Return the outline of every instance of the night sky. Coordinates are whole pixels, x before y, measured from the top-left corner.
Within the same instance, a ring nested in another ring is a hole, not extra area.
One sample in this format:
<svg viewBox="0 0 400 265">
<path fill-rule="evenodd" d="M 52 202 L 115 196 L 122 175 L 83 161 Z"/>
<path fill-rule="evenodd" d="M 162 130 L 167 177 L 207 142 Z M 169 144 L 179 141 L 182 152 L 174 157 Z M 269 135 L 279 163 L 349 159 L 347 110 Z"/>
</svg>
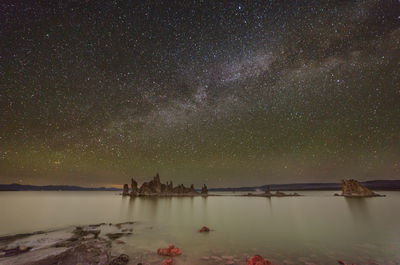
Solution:
<svg viewBox="0 0 400 265">
<path fill-rule="evenodd" d="M 326 182 L 352 177 L 360 180 L 383 179 L 400 179 L 400 0 L 332 1 L 280 1 L 148 0 L 136 1 L 24 1 L 2 0 L 0 8 L 0 182 L 30 184 L 70 184 L 86 186 L 100 186 L 127 183 L 131 176 L 141 182 L 159 172 L 163 181 L 171 179 L 176 183 L 216 186 L 233 186 L 315 181 Z"/>
</svg>

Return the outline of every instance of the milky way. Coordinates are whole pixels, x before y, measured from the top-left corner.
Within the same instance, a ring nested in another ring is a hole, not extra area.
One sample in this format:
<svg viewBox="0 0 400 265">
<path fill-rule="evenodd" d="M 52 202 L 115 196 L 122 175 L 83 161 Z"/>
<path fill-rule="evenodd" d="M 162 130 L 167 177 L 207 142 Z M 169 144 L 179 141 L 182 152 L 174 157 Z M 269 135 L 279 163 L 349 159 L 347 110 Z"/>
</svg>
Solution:
<svg viewBox="0 0 400 265">
<path fill-rule="evenodd" d="M 5 0 L 0 5 L 0 86 L 0 183 L 108 185 L 125 183 L 131 175 L 141 182 L 157 172 L 164 178 L 187 184 L 205 182 L 212 186 L 230 186 L 313 181 L 336 181 L 345 177 L 361 179 L 400 179 L 400 1 L 385 0 L 345 1 L 72 1 L 51 1 L 47 3 Z"/>
</svg>

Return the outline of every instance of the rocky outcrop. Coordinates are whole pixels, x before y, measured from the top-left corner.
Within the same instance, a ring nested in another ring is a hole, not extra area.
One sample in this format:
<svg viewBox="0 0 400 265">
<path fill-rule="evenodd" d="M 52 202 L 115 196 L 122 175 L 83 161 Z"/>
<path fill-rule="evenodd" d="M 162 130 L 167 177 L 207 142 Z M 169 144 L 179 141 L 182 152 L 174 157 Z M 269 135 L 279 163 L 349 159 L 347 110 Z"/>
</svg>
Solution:
<svg viewBox="0 0 400 265">
<path fill-rule="evenodd" d="M 181 184 L 175 187 L 174 188 L 172 182 L 161 183 L 159 174 L 157 173 L 151 181 L 143 183 L 139 189 L 137 183 L 132 177 L 131 182 L 131 188 L 132 190 L 130 194 L 132 196 L 167 196 L 184 195 L 191 196 L 200 194 L 195 190 L 193 183 L 189 188 Z M 202 195 L 207 194 L 207 186 L 204 185 L 202 189 Z M 125 193 L 125 185 L 124 187 L 124 195 Z"/>
<path fill-rule="evenodd" d="M 129 194 L 129 188 L 128 184 L 124 184 L 123 188 L 123 192 L 122 195 L 124 196 L 128 196 Z"/>
<path fill-rule="evenodd" d="M 183 184 L 181 184 L 173 188 L 172 192 L 176 194 L 197 194 L 197 193 L 194 189 L 193 187 L 193 190 L 190 188 L 185 187 Z"/>
<path fill-rule="evenodd" d="M 202 188 L 201 193 L 203 195 L 207 195 L 208 193 L 208 189 L 206 185 L 204 184 Z"/>
<path fill-rule="evenodd" d="M 357 180 L 351 179 L 349 180 L 342 180 L 342 196 L 349 197 L 370 197 L 383 196 L 385 195 L 380 195 L 376 193 L 361 185 Z"/>
<path fill-rule="evenodd" d="M 161 187 L 162 187 L 159 174 L 157 173 L 155 177 L 153 179 L 152 184 L 151 182 L 152 186 L 152 191 L 155 193 L 161 193 Z"/>
<path fill-rule="evenodd" d="M 131 196 L 135 196 L 138 195 L 139 191 L 138 187 L 138 183 L 132 178 L 131 179 Z"/>
<path fill-rule="evenodd" d="M 170 182 L 167 181 L 165 189 L 166 194 L 167 193 L 172 193 L 173 189 L 173 185 L 172 181 Z"/>
<path fill-rule="evenodd" d="M 166 190 L 166 186 L 163 186 L 163 184 L 161 184 L 160 178 L 158 172 L 155 177 L 151 181 L 143 183 L 139 190 L 139 195 L 143 195 L 160 194 L 162 193 L 162 190 Z"/>
<path fill-rule="evenodd" d="M 66 265 L 87 264 L 110 265 L 127 265 L 130 257 L 112 248 L 112 242 L 108 239 L 100 235 L 103 227 L 107 231 L 117 232 L 116 227 L 104 224 L 97 225 L 81 226 L 77 227 L 71 232 L 69 228 L 41 233 L 37 233 L 13 240 L 8 241 L 5 249 L 0 248 L 0 253 L 5 253 L 5 255 L 0 255 L 0 265 L 43 265 L 49 264 Z M 125 228 L 130 228 L 131 226 L 125 224 Z"/>
</svg>

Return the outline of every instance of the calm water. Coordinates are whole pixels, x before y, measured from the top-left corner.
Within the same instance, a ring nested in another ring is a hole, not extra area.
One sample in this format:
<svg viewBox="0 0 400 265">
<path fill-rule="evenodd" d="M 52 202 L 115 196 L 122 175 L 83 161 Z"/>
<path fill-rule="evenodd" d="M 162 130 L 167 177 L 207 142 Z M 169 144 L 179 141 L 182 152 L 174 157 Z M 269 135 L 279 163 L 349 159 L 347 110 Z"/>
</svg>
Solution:
<svg viewBox="0 0 400 265">
<path fill-rule="evenodd" d="M 72 225 L 91 224 L 105 222 L 115 223 L 131 220 L 138 222 L 134 233 L 121 248 L 130 254 L 141 253 L 148 251 L 153 252 L 158 248 L 174 244 L 181 248 L 192 264 L 211 264 L 202 260 L 202 256 L 221 255 L 241 255 L 260 254 L 280 264 L 306 264 L 311 261 L 320 264 L 337 264 L 336 260 L 342 259 L 360 264 L 368 264 L 373 261 L 379 264 L 400 264 L 400 192 L 382 192 L 388 196 L 384 198 L 352 199 L 331 196 L 335 192 L 301 192 L 305 197 L 270 198 L 229 197 L 161 198 L 124 198 L 113 192 L 0 192 L 0 235 L 11 234 L 66 227 Z M 196 231 L 204 225 L 216 230 L 208 234 L 200 234 Z"/>
</svg>

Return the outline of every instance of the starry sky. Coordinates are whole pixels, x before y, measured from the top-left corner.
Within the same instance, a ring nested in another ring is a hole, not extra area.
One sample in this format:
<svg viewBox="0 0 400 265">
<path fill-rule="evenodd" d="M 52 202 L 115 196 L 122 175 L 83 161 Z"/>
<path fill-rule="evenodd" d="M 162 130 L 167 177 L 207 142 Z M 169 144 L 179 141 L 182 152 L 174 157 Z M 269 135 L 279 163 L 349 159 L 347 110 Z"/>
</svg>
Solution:
<svg viewBox="0 0 400 265">
<path fill-rule="evenodd" d="M 205 182 L 212 187 L 302 182 L 328 182 L 350 177 L 362 180 L 379 179 L 400 179 L 400 0 L 341 1 L 337 0 L 269 1 L 160 0 L 124 1 L 22 1 L 2 0 L 0 8 L 0 183 L 63 184 L 90 186 L 106 186 L 126 183 L 131 176 L 141 182 L 159 172 L 163 181 L 170 179 L 177 183 L 200 185 Z"/>
</svg>

